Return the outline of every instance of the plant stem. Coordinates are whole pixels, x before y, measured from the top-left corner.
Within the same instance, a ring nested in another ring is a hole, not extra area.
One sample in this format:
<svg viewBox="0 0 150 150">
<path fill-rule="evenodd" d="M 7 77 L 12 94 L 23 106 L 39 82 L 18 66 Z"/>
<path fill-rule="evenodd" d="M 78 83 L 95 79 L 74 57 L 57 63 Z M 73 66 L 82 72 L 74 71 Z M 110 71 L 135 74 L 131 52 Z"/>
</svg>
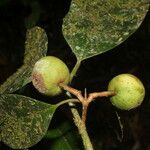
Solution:
<svg viewBox="0 0 150 150">
<path fill-rule="evenodd" d="M 77 60 L 77 61 L 71 73 L 70 78 L 70 83 L 72 81 L 74 76 L 76 75 L 77 71 L 79 68 L 81 64 L 81 60 Z"/>
<path fill-rule="evenodd" d="M 70 102 L 69 105 L 71 107 L 72 107 L 71 110 L 72 113 L 74 118 L 74 122 L 77 127 L 82 139 L 85 150 L 93 150 L 93 147 L 89 137 L 87 131 L 85 124 L 82 120 L 76 108 L 74 108 L 71 106 L 75 106 L 74 104 Z M 81 60 L 77 60 L 77 62 L 73 69 L 71 73 L 70 81 L 70 83 L 75 75 L 76 75 L 77 71 L 79 68 L 81 64 Z"/>
<path fill-rule="evenodd" d="M 93 150 L 93 147 L 89 137 L 87 131 L 85 123 L 86 122 L 87 110 L 90 103 L 91 102 L 95 99 L 93 98 L 101 97 L 105 97 L 112 96 L 116 94 L 114 91 L 108 91 L 98 92 L 90 93 L 88 97 L 87 98 L 87 93 L 85 89 L 85 94 L 83 98 L 81 91 L 80 93 L 80 91 L 62 83 L 60 83 L 59 86 L 65 90 L 72 94 L 78 98 L 78 102 L 82 103 L 82 120 L 79 114 L 77 109 L 75 107 L 71 107 L 76 105 L 73 103 L 73 99 L 69 99 L 65 101 L 58 103 L 58 105 L 61 105 L 65 103 L 69 102 L 69 105 L 74 118 L 74 122 L 77 127 L 82 139 L 85 150 Z M 78 60 L 71 73 L 70 82 L 70 84 L 72 80 L 80 66 L 81 62 L 81 61 Z M 77 102 L 77 99 L 74 99 L 74 102 Z"/>
<path fill-rule="evenodd" d="M 82 120 L 85 125 L 86 121 L 87 113 L 89 103 L 86 104 L 88 105 L 83 105 L 82 108 Z"/>
<path fill-rule="evenodd" d="M 117 94 L 113 91 L 101 91 L 103 92 L 98 92 L 90 93 L 88 99 L 87 100 L 90 104 L 90 102 L 95 100 L 95 98 L 100 97 L 107 97 L 116 95 Z"/>
<path fill-rule="evenodd" d="M 81 103 L 84 101 L 84 97 L 82 95 L 80 91 L 69 86 L 62 83 L 60 83 L 59 86 L 70 93 L 76 96 Z"/>
<path fill-rule="evenodd" d="M 74 122 L 77 127 L 82 139 L 85 150 L 93 150 L 93 147 L 89 137 L 87 131 L 85 124 L 81 119 L 79 114 L 76 108 L 71 108 L 71 112 L 72 112 L 74 118 Z M 69 102 L 69 106 L 74 106 L 74 104 L 70 103 Z"/>
<path fill-rule="evenodd" d="M 64 104 L 71 102 L 72 103 L 76 102 L 80 103 L 81 102 L 77 99 L 66 99 L 68 100 L 64 100 L 58 103 L 57 104 L 58 107 Z"/>
</svg>

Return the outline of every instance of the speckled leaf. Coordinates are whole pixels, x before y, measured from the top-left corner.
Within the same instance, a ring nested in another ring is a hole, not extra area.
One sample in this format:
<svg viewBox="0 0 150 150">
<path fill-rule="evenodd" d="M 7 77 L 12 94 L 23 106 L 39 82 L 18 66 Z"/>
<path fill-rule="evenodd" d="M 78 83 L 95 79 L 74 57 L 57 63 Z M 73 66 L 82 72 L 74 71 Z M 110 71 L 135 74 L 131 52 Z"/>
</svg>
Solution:
<svg viewBox="0 0 150 150">
<path fill-rule="evenodd" d="M 47 46 L 48 40 L 45 31 L 39 27 L 35 27 L 27 31 L 25 47 L 25 52 L 24 65 L 21 67 L 0 86 L 0 94 L 7 93 L 12 93 L 19 89 L 31 81 L 31 79 L 30 79 L 33 66 L 37 60 L 38 60 L 42 57 L 46 55 L 47 51 Z"/>
<path fill-rule="evenodd" d="M 0 98 L 0 115 L 2 119 L 0 127 L 0 136 L 1 141 L 8 145 L 10 147 L 14 149 L 22 149 L 30 147 L 34 145 L 41 140 L 46 133 L 51 120 L 55 111 L 57 107 L 57 105 L 52 105 L 37 101 L 31 98 L 19 95 L 11 94 L 7 94 L 5 95 L 1 95 Z"/>
<path fill-rule="evenodd" d="M 100 0 L 72 0 L 70 10 L 67 16 L 65 17 L 63 25 L 63 30 L 64 36 L 68 42 L 78 59 L 82 60 L 104 52 L 109 50 L 113 48 L 121 43 L 125 40 L 139 27 L 143 20 L 148 10 L 150 0 L 106 0 L 108 1 Z"/>
<path fill-rule="evenodd" d="M 35 28 L 30 29 L 27 31 L 25 47 L 25 54 L 24 63 L 30 65 L 31 68 L 35 63 L 35 62 L 41 58 L 41 57 L 46 56 L 48 43 L 48 39 L 46 33 L 43 28 L 37 27 L 33 27 Z"/>
<path fill-rule="evenodd" d="M 24 65 L 21 67 L 12 75 L 0 86 L 0 94 L 8 93 L 12 93 L 18 90 L 25 85 L 30 82 L 30 79 L 32 68 L 28 67 L 30 66 Z"/>
</svg>

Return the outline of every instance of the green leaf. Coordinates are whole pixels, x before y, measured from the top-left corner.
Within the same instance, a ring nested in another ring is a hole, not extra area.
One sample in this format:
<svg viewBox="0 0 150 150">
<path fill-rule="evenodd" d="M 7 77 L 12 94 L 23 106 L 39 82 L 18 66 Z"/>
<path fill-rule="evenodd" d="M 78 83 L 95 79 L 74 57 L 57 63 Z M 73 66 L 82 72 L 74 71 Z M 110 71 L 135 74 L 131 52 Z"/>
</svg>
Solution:
<svg viewBox="0 0 150 150">
<path fill-rule="evenodd" d="M 33 27 L 35 28 L 30 29 L 27 31 L 25 47 L 25 53 L 24 64 L 28 64 L 31 68 L 35 63 L 35 62 L 41 58 L 41 57 L 46 56 L 47 51 L 48 47 L 48 39 L 46 33 L 43 28 L 37 27 Z"/>
<path fill-rule="evenodd" d="M 7 93 L 12 93 L 18 90 L 28 83 L 31 82 L 31 79 L 30 79 L 33 66 L 34 66 L 35 62 L 41 58 L 46 55 L 47 49 L 47 45 L 48 41 L 47 36 L 45 31 L 39 27 L 35 27 L 27 31 L 25 47 L 25 52 L 24 65 L 21 67 L 11 76 L 0 86 L 0 94 Z"/>
<path fill-rule="evenodd" d="M 129 37 L 139 27 L 148 11 L 149 4 L 149 0 L 106 0 L 108 1 L 100 0 L 72 0 L 70 10 L 67 16 L 65 17 L 63 25 L 63 32 L 64 36 L 78 59 L 81 60 L 94 56 L 109 50 L 113 48 L 121 43 Z"/>
<path fill-rule="evenodd" d="M 11 94 L 7 94 L 5 95 L 1 95 L 0 98 L 0 119 L 2 119 L 0 126 L 0 138 L 5 144 L 14 149 L 22 149 L 30 147 L 34 145 L 42 139 L 46 133 L 54 113 L 57 107 L 57 105 L 52 105 L 37 101 L 31 98 L 19 95 Z"/>
<path fill-rule="evenodd" d="M 50 150 L 79 150 L 82 148 L 79 148 L 78 142 L 78 138 L 76 134 L 76 132 L 72 131 L 70 131 L 68 132 L 62 136 L 58 138 L 53 142 L 51 147 Z"/>
<path fill-rule="evenodd" d="M 63 136 L 63 134 L 64 134 L 70 130 L 72 129 L 72 125 L 68 122 L 65 122 L 63 123 L 57 127 L 55 127 L 55 129 L 48 130 L 47 134 L 46 134 L 45 138 L 50 139 L 58 138 L 59 137 Z"/>
<path fill-rule="evenodd" d="M 12 93 L 18 90 L 25 85 L 30 82 L 30 78 L 32 69 L 30 68 L 28 67 L 30 66 L 24 65 L 21 67 L 12 75 L 0 86 L 0 94 L 8 93 Z"/>
</svg>

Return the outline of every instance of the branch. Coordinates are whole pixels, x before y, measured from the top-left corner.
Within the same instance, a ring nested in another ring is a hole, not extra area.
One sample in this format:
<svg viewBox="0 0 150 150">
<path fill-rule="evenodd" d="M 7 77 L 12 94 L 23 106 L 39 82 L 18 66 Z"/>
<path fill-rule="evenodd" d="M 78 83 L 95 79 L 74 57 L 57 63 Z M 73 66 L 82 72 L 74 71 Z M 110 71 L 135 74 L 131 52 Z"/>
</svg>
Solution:
<svg viewBox="0 0 150 150">
<path fill-rule="evenodd" d="M 69 86 L 62 83 L 60 83 L 59 86 L 70 93 L 74 95 L 78 98 L 81 103 L 83 103 L 84 99 L 84 98 L 81 93 L 82 92 Z"/>
<path fill-rule="evenodd" d="M 101 92 L 98 92 L 90 93 L 87 99 L 88 103 L 89 103 L 93 101 L 94 101 L 95 98 L 102 97 L 107 97 L 116 95 L 117 94 L 113 91 L 105 91 Z"/>
</svg>

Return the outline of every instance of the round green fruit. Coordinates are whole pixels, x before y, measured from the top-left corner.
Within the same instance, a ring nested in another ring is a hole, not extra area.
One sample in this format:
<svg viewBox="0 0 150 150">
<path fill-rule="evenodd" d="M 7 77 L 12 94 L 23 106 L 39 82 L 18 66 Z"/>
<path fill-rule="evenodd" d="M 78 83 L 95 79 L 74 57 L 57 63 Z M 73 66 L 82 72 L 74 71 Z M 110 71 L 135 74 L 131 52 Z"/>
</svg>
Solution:
<svg viewBox="0 0 150 150">
<path fill-rule="evenodd" d="M 70 79 L 70 73 L 68 68 L 65 63 L 58 58 L 53 56 L 46 56 L 37 61 L 34 66 L 32 73 L 32 82 L 35 88 L 41 93 L 48 96 L 54 96 L 60 94 L 62 90 L 61 89 L 59 85 L 59 83 L 61 83 L 68 84 Z"/>
<path fill-rule="evenodd" d="M 141 104 L 144 98 L 145 94 L 145 89 L 142 83 L 138 78 L 133 75 L 129 74 L 120 74 L 112 79 L 109 83 L 108 88 L 109 91 L 113 91 L 117 94 L 116 95 L 111 97 L 110 99 L 112 104 L 118 108 L 124 110 L 129 110 L 133 108 L 135 108 Z"/>
</svg>

